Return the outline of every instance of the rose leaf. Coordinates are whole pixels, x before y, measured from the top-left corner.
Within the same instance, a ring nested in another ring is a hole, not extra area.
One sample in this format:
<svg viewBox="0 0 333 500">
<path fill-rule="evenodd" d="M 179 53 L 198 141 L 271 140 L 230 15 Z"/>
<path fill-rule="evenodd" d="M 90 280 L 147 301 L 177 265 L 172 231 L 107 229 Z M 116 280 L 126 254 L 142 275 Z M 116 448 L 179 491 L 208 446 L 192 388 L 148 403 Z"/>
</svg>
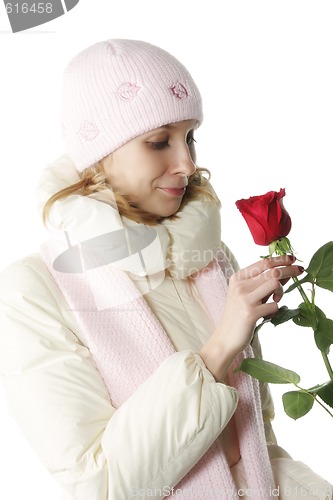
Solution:
<svg viewBox="0 0 333 500">
<path fill-rule="evenodd" d="M 327 404 L 331 407 L 333 408 L 333 381 L 331 381 L 327 383 L 327 384 L 317 391 L 317 395 Z"/>
<path fill-rule="evenodd" d="M 285 384 L 287 383 L 298 384 L 300 380 L 300 376 L 296 373 L 292 371 L 270 362 L 255 358 L 245 358 L 235 372 L 242 371 L 246 373 L 259 380 L 269 383 Z"/>
<path fill-rule="evenodd" d="M 301 417 L 308 413 L 311 409 L 314 402 L 314 398 L 309 394 L 303 391 L 291 391 L 286 393 L 282 395 L 283 404 L 285 412 L 288 416 L 296 420 Z"/>
<path fill-rule="evenodd" d="M 333 344 L 333 320 L 326 318 L 320 319 L 314 332 L 315 340 L 317 346 L 320 351 L 328 355 L 330 345 Z"/>
</svg>

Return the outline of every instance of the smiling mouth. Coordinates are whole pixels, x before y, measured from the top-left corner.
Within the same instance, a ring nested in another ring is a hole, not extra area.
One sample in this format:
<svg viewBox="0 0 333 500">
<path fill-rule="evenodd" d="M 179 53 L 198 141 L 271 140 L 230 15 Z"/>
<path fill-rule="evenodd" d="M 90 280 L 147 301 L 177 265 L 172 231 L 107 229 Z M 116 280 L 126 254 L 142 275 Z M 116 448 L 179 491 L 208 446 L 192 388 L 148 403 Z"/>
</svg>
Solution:
<svg viewBox="0 0 333 500">
<path fill-rule="evenodd" d="M 184 188 L 158 188 L 160 189 L 167 194 L 171 196 L 177 197 L 181 197 L 185 194 L 186 188 L 187 187 L 182 187 Z"/>
</svg>

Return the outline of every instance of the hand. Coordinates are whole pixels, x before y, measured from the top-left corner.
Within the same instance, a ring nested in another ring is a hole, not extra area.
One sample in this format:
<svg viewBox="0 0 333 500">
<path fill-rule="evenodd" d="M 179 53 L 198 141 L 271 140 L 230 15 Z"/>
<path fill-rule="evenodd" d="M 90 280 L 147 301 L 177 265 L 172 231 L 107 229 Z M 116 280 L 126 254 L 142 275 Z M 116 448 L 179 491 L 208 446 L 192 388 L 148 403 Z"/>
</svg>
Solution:
<svg viewBox="0 0 333 500">
<path fill-rule="evenodd" d="M 277 312 L 278 308 L 277 304 L 283 295 L 282 283 L 285 284 L 290 277 L 297 276 L 303 272 L 303 268 L 292 265 L 296 258 L 292 256 L 281 256 L 277 257 L 262 259 L 254 264 L 243 269 L 234 274 L 230 280 L 228 293 L 222 320 L 218 328 L 220 330 L 230 330 L 234 331 L 232 336 L 235 350 L 240 352 L 251 340 L 253 330 L 259 318 L 271 316 Z"/>
<path fill-rule="evenodd" d="M 281 299 L 283 292 L 282 285 L 291 277 L 300 275 L 303 271 L 302 267 L 293 265 L 295 257 L 286 255 L 277 257 L 263 259 L 237 272 L 231 277 L 224 312 L 220 323 L 210 339 L 203 347 L 200 353 L 206 365 L 217 379 L 221 379 L 221 374 L 225 373 L 233 360 L 251 341 L 253 330 L 259 318 L 271 316 L 277 312 L 278 308 L 277 302 Z"/>
</svg>

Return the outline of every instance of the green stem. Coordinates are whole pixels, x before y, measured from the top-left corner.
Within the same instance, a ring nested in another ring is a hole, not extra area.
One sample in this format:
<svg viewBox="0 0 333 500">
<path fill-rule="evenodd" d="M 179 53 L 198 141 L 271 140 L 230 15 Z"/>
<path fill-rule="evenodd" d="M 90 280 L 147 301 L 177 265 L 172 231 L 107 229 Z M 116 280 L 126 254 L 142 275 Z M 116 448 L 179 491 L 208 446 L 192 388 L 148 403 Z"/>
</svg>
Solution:
<svg viewBox="0 0 333 500">
<path fill-rule="evenodd" d="M 327 407 L 320 402 L 315 396 L 313 396 L 315 401 L 331 416 L 333 419 L 333 414 L 329 411 Z"/>
<path fill-rule="evenodd" d="M 294 282 L 295 283 L 297 284 L 297 288 L 299 291 L 302 297 L 304 302 L 308 307 L 311 313 L 311 302 L 304 291 L 302 287 L 299 283 L 299 281 L 297 277 L 294 277 L 292 278 Z"/>
<path fill-rule="evenodd" d="M 315 304 L 310 301 L 303 288 L 299 283 L 299 281 L 297 277 L 292 277 L 293 281 L 297 284 L 297 288 L 302 296 L 303 300 L 307 307 L 311 316 L 313 312 Z M 325 366 L 331 380 L 333 381 L 333 370 L 330 364 L 327 354 L 321 352 Z M 314 332 L 316 328 L 316 324 L 314 321 L 313 323 L 312 328 Z M 314 297 L 314 292 L 312 292 L 312 296 Z"/>
<path fill-rule="evenodd" d="M 321 352 L 324 362 L 326 368 L 331 380 L 333 381 L 333 371 L 328 358 L 327 354 Z"/>
</svg>

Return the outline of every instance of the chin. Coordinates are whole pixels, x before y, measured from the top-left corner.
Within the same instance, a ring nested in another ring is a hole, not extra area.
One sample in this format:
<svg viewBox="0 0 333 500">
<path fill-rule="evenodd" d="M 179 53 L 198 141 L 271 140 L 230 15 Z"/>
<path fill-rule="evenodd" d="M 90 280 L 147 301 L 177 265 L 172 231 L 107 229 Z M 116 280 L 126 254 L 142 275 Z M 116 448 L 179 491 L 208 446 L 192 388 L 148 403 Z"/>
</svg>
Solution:
<svg viewBox="0 0 333 500">
<path fill-rule="evenodd" d="M 162 210 L 157 214 L 155 214 L 159 216 L 160 217 L 164 217 L 164 218 L 173 216 L 174 215 L 177 213 L 180 207 L 180 204 L 178 207 L 173 209 L 167 210 Z"/>
<path fill-rule="evenodd" d="M 178 203 L 166 204 L 168 203 L 159 204 L 159 206 L 146 206 L 141 205 L 141 209 L 157 217 L 163 218 L 170 217 L 176 214 L 180 207 L 181 203 L 182 202 L 176 202 Z"/>
</svg>

